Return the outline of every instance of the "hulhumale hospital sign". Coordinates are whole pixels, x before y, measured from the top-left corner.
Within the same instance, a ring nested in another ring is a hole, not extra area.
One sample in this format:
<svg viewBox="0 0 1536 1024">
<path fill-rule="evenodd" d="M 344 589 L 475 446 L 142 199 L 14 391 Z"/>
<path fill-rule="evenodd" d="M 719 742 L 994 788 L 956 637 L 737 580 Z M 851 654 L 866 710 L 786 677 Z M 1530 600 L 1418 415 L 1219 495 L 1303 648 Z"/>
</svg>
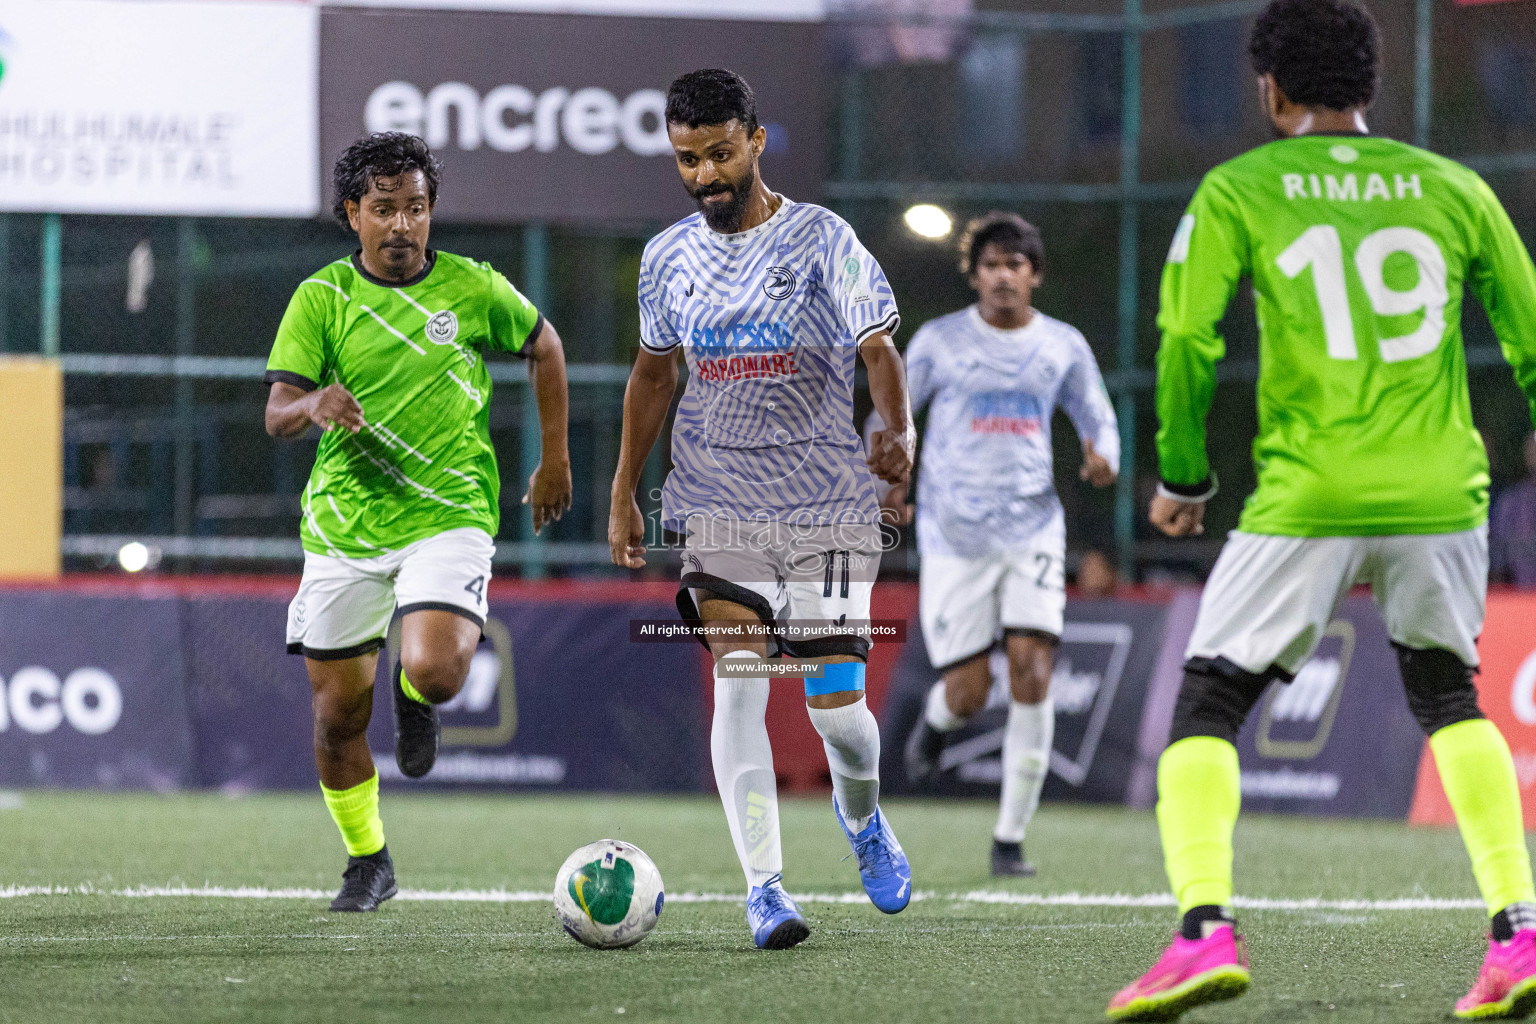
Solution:
<svg viewBox="0 0 1536 1024">
<path fill-rule="evenodd" d="M 316 94 L 317 11 L 301 4 L 113 2 L 106 0 L 9 0 L 0 7 L 0 210 L 46 212 L 309 216 L 318 210 Z"/>
<path fill-rule="evenodd" d="M 541 13 L 501 10 L 402 10 L 322 7 L 320 30 L 320 160 L 322 171 L 363 131 L 400 130 L 424 136 L 446 165 L 437 217 L 460 222 L 547 220 L 560 222 L 619 221 L 666 223 L 693 210 L 673 169 L 664 121 L 665 89 L 675 76 L 709 63 L 727 63 L 753 84 L 770 140 L 761 168 L 770 186 L 797 200 L 816 200 L 823 174 L 825 84 L 819 24 L 812 21 L 768 21 Z"/>
</svg>

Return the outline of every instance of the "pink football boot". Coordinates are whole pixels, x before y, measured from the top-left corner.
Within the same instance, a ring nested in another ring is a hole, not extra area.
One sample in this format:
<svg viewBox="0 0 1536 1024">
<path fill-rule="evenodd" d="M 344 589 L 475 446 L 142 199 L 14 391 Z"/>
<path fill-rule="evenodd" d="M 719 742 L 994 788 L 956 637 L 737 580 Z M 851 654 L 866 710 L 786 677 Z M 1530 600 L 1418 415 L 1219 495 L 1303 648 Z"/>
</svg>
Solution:
<svg viewBox="0 0 1536 1024">
<path fill-rule="evenodd" d="M 1499 1019 L 1524 1018 L 1536 1010 L 1536 929 L 1519 930 L 1507 943 L 1500 943 L 1490 937 L 1488 948 L 1479 976 L 1469 993 L 1455 1004 L 1455 1016 L 1464 1019 Z"/>
<path fill-rule="evenodd" d="M 1189 940 L 1176 933 L 1172 944 L 1153 968 L 1114 996 L 1107 1010 L 1108 1018 L 1123 1021 L 1173 1021 L 1186 1011 L 1203 1004 L 1236 998 L 1246 992 L 1251 983 L 1244 943 L 1230 924 L 1219 924 L 1200 940 Z"/>
</svg>

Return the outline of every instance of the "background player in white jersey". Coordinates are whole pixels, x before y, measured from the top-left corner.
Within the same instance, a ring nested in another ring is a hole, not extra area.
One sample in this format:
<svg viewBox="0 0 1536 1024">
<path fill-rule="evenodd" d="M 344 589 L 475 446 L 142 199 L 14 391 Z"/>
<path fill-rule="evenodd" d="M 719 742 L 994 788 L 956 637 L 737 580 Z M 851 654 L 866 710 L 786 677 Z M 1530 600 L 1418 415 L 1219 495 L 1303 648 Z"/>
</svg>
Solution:
<svg viewBox="0 0 1536 1024">
<path fill-rule="evenodd" d="M 674 420 L 671 472 L 663 490 L 663 525 L 687 534 L 679 608 L 685 619 L 702 625 L 716 662 L 711 748 L 716 780 L 749 889 L 748 920 L 759 948 L 786 949 L 809 936 L 807 922 L 783 890 L 775 778 L 765 719 L 773 654 L 802 658 L 810 720 L 823 738 L 834 787 L 834 811 L 856 854 L 865 890 L 879 910 L 895 914 L 911 899 L 910 868 L 878 805 L 879 734 L 863 695 L 868 639 L 855 631 L 867 618 L 880 553 L 873 471 L 891 483 L 907 479 L 915 441 L 902 364 L 890 337 L 900 321 L 883 272 L 844 221 L 822 207 L 794 202 L 767 189 L 757 171 L 766 140 L 748 84 L 729 70 L 702 70 L 680 77 L 669 90 L 666 117 L 681 177 L 701 210 L 656 236 L 644 250 L 639 285 L 642 345 L 626 391 L 621 455 L 613 486 L 609 536 L 616 565 L 644 566 L 644 522 L 634 494 L 646 458 L 664 425 L 678 377 L 676 350 L 685 354 L 690 379 Z M 854 375 L 858 355 L 863 356 L 875 405 L 896 429 L 882 432 L 868 461 L 852 420 Z"/>
<path fill-rule="evenodd" d="M 1083 443 L 1081 478 L 1101 487 L 1116 481 L 1120 442 L 1116 419 L 1090 348 L 1079 331 L 1034 309 L 1030 303 L 1043 271 L 1043 245 L 1037 229 L 1014 213 L 993 212 L 971 222 L 961 240 L 961 269 L 979 295 L 976 304 L 923 325 L 907 349 L 907 362 L 913 405 L 930 404 L 919 483 L 916 524 L 920 554 L 920 616 L 929 658 L 944 679 L 935 686 L 905 751 L 909 773 L 919 784 L 935 775 L 947 736 L 984 707 L 992 684 L 989 653 L 1001 635 L 1008 658 L 1011 699 L 1004 740 L 1001 804 L 990 858 L 993 875 L 1030 876 L 1036 869 L 1024 857 L 1022 843 L 1048 771 L 1055 716 L 1049 692 L 1054 654 L 1063 627 L 1065 534 L 1063 511 L 1054 488 L 1050 415 L 1058 407 L 1066 411 Z"/>
</svg>

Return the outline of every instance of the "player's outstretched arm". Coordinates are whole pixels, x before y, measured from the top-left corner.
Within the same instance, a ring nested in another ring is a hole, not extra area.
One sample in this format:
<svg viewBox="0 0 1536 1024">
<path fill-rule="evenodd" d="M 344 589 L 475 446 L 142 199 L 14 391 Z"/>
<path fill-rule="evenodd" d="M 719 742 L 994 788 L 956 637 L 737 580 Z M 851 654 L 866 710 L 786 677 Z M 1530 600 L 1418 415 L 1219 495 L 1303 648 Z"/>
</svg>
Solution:
<svg viewBox="0 0 1536 1024">
<path fill-rule="evenodd" d="M 305 432 L 313 424 L 327 431 L 335 426 L 357 434 L 365 425 L 362 408 L 353 396 L 339 383 L 308 392 L 295 385 L 279 381 L 271 385 L 265 412 L 265 428 L 269 435 L 282 438 L 295 437 Z"/>
<path fill-rule="evenodd" d="M 895 426 L 875 433 L 868 461 L 871 471 L 882 480 L 892 484 L 903 483 L 908 479 L 915 457 L 916 434 L 913 422 L 904 365 L 888 330 L 869 335 L 860 345 L 859 349 L 867 370 L 871 396 L 876 410 L 886 424 Z"/>
<path fill-rule="evenodd" d="M 1532 420 L 1536 424 L 1536 267 L 1502 205 L 1487 184 L 1480 182 L 1484 209 L 1481 248 L 1469 269 L 1468 281 L 1488 315 L 1505 356 L 1530 404 Z"/>
<path fill-rule="evenodd" d="M 563 347 L 555 328 L 546 320 L 530 350 L 528 370 L 537 405 L 541 431 L 541 462 L 529 479 L 528 489 L 521 502 L 530 506 L 536 535 L 550 522 L 559 520 L 572 503 L 572 479 L 568 448 L 568 389 Z"/>
<path fill-rule="evenodd" d="M 618 464 L 611 491 L 611 503 L 608 535 L 613 563 L 633 569 L 645 566 L 644 521 L 635 494 L 645 462 L 664 425 L 679 378 L 676 352 L 655 353 L 642 348 L 639 352 L 625 390 L 621 445 Z"/>
<path fill-rule="evenodd" d="M 1077 338 L 1075 357 L 1064 378 L 1058 402 L 1070 419 L 1081 440 L 1083 452 L 1083 462 L 1079 477 L 1097 487 L 1105 487 L 1114 484 L 1119 476 L 1120 442 L 1116 415 L 1092 352 L 1085 339 Z"/>
<path fill-rule="evenodd" d="M 1176 233 L 1163 272 L 1158 323 L 1163 338 L 1157 354 L 1156 409 L 1159 421 L 1156 443 L 1161 483 L 1148 514 L 1153 525 L 1171 537 L 1203 534 L 1204 503 L 1215 491 L 1206 448 L 1206 418 L 1214 396 L 1217 362 L 1225 355 L 1225 343 L 1217 328 L 1242 276 L 1247 273 L 1248 248 L 1242 240 L 1245 228 L 1240 210 L 1221 182 L 1209 175 L 1199 188 Z"/>
</svg>

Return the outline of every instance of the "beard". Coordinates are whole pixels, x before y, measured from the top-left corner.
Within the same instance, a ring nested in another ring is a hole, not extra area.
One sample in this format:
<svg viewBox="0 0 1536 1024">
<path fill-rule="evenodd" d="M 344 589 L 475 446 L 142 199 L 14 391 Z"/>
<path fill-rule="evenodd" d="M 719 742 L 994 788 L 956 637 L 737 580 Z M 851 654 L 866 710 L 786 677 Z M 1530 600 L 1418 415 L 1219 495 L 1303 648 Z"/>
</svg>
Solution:
<svg viewBox="0 0 1536 1024">
<path fill-rule="evenodd" d="M 391 264 L 407 264 L 415 258 L 418 250 L 414 244 L 387 244 L 379 248 L 384 261 Z"/>
<path fill-rule="evenodd" d="M 688 189 L 690 196 L 697 202 L 705 220 L 709 227 L 717 232 L 729 234 L 740 231 L 746 207 L 756 183 L 755 172 L 749 167 L 742 180 L 733 186 L 722 183 L 717 183 L 697 189 Z M 729 199 L 719 203 L 705 203 L 707 197 L 722 194 L 730 195 Z"/>
</svg>

